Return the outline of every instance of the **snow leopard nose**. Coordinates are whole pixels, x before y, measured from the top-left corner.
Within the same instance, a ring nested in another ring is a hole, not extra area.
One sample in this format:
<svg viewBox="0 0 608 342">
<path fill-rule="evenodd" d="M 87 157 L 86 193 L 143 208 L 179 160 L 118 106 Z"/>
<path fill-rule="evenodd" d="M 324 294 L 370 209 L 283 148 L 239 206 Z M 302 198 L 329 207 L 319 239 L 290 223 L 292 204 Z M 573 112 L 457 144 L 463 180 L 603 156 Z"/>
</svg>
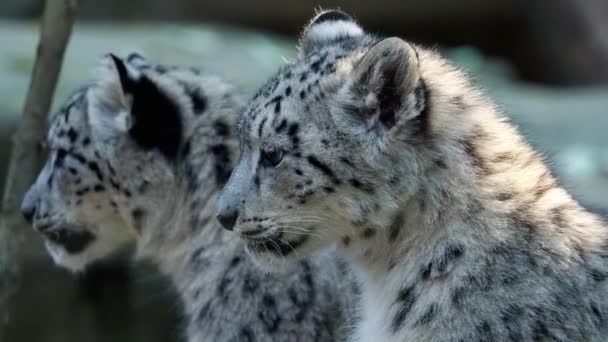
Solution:
<svg viewBox="0 0 608 342">
<path fill-rule="evenodd" d="M 238 210 L 234 209 L 232 210 L 226 210 L 218 212 L 216 216 L 218 220 L 225 229 L 232 231 L 235 225 L 238 218 L 239 214 Z"/>
<path fill-rule="evenodd" d="M 26 205 L 21 207 L 21 211 L 23 216 L 27 222 L 27 223 L 31 224 L 36 211 L 36 206 L 34 205 Z"/>
<path fill-rule="evenodd" d="M 21 208 L 20 209 L 23 216 L 27 223 L 32 224 L 35 215 L 37 210 L 37 201 L 35 197 L 35 192 L 31 188 L 26 194 L 21 204 Z"/>
</svg>

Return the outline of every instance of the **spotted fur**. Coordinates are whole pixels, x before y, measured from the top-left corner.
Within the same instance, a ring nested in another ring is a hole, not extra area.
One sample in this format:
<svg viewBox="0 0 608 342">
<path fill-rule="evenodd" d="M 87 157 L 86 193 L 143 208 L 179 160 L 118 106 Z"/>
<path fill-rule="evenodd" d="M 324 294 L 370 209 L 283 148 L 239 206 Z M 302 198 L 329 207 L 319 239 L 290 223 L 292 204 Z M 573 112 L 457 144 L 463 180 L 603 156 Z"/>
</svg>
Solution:
<svg viewBox="0 0 608 342">
<path fill-rule="evenodd" d="M 351 296 L 349 281 L 343 281 L 349 272 L 333 254 L 298 262 L 287 274 L 266 275 L 256 271 L 251 259 L 246 257 L 243 244 L 238 238 L 220 228 L 213 218 L 218 190 L 228 178 L 237 154 L 237 143 L 233 128 L 242 103 L 233 87 L 216 77 L 204 74 L 197 69 L 151 64 L 138 55 L 131 55 L 124 60 L 111 55 L 105 59 L 97 79 L 70 98 L 52 119 L 48 133 L 49 159 L 24 200 L 23 210 L 44 237 L 47 249 L 57 264 L 76 271 L 114 251 L 127 241 L 136 243 L 138 257 L 150 259 L 158 263 L 162 271 L 171 276 L 183 302 L 188 341 L 334 341 L 348 326 L 347 299 Z"/>
<path fill-rule="evenodd" d="M 350 260 L 362 282 L 362 317 L 352 341 L 605 341 L 608 337 L 608 263 L 608 228 L 600 218 L 584 210 L 556 181 L 540 154 L 526 143 L 513 125 L 465 75 L 437 53 L 396 38 L 378 38 L 364 32 L 351 17 L 341 12 L 327 11 L 313 19 L 302 35 L 298 59 L 280 69 L 249 103 L 240 120 L 241 157 L 219 200 L 218 217 L 230 215 L 235 218 L 231 228 L 247 241 L 250 254 L 261 266 L 272 270 L 311 255 L 335 243 Z M 257 246 L 277 238 L 292 248 L 261 249 Z M 309 233 L 305 238 L 289 229 L 291 222 L 302 222 L 297 233 Z M 249 221 L 255 217 L 264 217 L 262 223 Z M 249 239 L 253 230 L 257 239 Z"/>
</svg>

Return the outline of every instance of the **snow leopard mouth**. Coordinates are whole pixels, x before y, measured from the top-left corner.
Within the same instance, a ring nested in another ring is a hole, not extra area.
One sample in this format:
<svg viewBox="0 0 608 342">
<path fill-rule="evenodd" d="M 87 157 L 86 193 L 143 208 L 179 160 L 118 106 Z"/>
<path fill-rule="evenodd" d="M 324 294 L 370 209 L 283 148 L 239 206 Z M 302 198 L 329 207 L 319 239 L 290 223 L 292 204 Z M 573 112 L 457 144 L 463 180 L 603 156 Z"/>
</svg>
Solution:
<svg viewBox="0 0 608 342">
<path fill-rule="evenodd" d="M 296 251 L 296 249 L 309 240 L 310 236 L 308 235 L 303 235 L 296 239 L 292 240 L 287 240 L 282 232 L 276 232 L 275 234 L 261 238 L 255 238 L 243 236 L 247 241 L 247 248 L 252 252 L 258 254 L 268 253 L 282 256 L 286 256 Z"/>
<path fill-rule="evenodd" d="M 96 235 L 87 230 L 61 227 L 51 229 L 49 225 L 44 231 L 40 231 L 45 240 L 46 240 L 65 249 L 69 254 L 76 254 L 81 252 L 96 239 Z"/>
</svg>

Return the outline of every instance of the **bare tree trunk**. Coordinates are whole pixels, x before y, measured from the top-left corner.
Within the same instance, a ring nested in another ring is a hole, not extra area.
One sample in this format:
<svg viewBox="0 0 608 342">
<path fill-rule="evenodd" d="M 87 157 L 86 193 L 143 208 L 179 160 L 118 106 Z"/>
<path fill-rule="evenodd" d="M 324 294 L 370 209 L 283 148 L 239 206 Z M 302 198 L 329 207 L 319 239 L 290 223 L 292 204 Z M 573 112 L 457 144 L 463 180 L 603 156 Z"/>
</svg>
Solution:
<svg viewBox="0 0 608 342">
<path fill-rule="evenodd" d="M 47 113 L 49 112 L 62 63 L 65 49 L 71 33 L 77 6 L 77 0 L 47 0 L 42 18 L 39 42 L 36 53 L 36 58 L 22 115 L 18 128 L 13 137 L 12 146 L 0 216 L 0 341 L 3 335 L 4 329 L 10 318 L 8 300 L 18 287 L 19 277 L 18 249 L 23 236 L 21 232 L 24 227 L 19 208 L 23 195 L 34 180 L 43 160 L 44 153 L 39 144 L 45 134 Z"/>
</svg>

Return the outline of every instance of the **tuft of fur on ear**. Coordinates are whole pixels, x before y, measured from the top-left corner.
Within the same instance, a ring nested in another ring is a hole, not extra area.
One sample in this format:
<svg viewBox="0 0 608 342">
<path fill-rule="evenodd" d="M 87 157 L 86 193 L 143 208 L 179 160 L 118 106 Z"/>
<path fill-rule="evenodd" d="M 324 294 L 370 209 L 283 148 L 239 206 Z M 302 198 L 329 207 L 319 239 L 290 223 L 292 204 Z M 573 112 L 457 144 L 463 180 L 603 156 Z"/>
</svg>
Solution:
<svg viewBox="0 0 608 342">
<path fill-rule="evenodd" d="M 136 52 L 131 52 L 126 58 L 127 63 L 128 63 L 136 68 L 141 69 L 149 68 L 151 67 L 151 63 L 144 57 L 140 54 Z"/>
<path fill-rule="evenodd" d="M 350 15 L 338 10 L 328 10 L 321 12 L 314 17 L 307 26 L 301 36 L 300 43 L 300 55 L 303 56 L 321 46 L 334 42 L 349 38 L 362 36 L 364 32 L 363 30 Z"/>
<path fill-rule="evenodd" d="M 410 120 L 420 115 L 425 108 L 426 96 L 426 91 L 420 77 L 419 63 L 415 50 L 411 45 L 399 38 L 393 37 L 383 40 L 371 47 L 368 51 L 354 67 L 351 75 L 350 88 L 349 92 L 357 98 L 364 99 L 363 111 L 359 111 L 359 115 L 365 120 L 368 128 L 380 127 L 389 130 L 399 122 Z"/>
<path fill-rule="evenodd" d="M 128 89 L 132 88 L 141 76 L 139 71 L 113 54 L 108 54 L 102 59 L 101 64 L 96 73 L 96 81 L 92 88 L 88 98 L 89 110 L 88 109 L 90 125 L 97 130 L 106 132 L 111 131 L 125 132 L 129 130 L 132 124 L 130 117 L 130 111 L 132 102 L 132 98 L 129 96 Z"/>
</svg>

